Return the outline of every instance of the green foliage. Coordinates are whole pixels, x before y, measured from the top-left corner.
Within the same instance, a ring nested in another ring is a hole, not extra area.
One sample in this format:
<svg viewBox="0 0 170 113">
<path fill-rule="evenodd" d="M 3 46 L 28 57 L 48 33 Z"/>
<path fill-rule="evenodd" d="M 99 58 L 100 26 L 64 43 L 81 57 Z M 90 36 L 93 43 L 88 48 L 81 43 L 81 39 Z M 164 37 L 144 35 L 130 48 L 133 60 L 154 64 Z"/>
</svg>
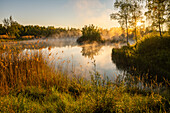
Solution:
<svg viewBox="0 0 170 113">
<path fill-rule="evenodd" d="M 143 16 L 142 15 L 142 10 L 141 12 L 142 6 L 138 3 L 140 2 L 134 1 L 132 4 L 131 10 L 130 10 L 132 15 L 131 18 L 130 22 L 129 22 L 132 27 L 134 30 L 133 30 L 135 35 L 135 39 L 137 43 L 139 37 L 138 34 L 138 27 L 142 27 L 141 26 L 137 26 L 137 22 L 143 21 L 142 20 Z M 143 22 L 142 22 L 143 24 L 145 23 Z"/>
<path fill-rule="evenodd" d="M 129 26 L 129 22 L 131 18 L 130 11 L 130 10 L 132 6 L 132 4 L 128 2 L 121 2 L 117 1 L 114 3 L 114 7 L 118 9 L 118 12 L 116 13 L 112 13 L 110 16 L 111 19 L 118 20 L 119 23 L 122 29 L 125 30 L 126 28 L 126 30 L 127 36 L 126 34 L 127 40 L 127 44 L 128 46 L 128 41 L 129 31 L 128 30 Z"/>
<path fill-rule="evenodd" d="M 123 85 L 123 83 L 119 86 L 114 86 L 114 89 L 112 88 L 113 86 L 99 87 L 97 92 L 92 91 L 97 87 L 89 86 L 85 86 L 92 90 L 89 92 L 84 91 L 79 97 L 79 98 L 75 99 L 71 94 L 63 92 L 60 92 L 56 89 L 52 89 L 54 88 L 50 86 L 51 90 L 41 89 L 40 87 L 38 91 L 33 90 L 36 87 L 32 87 L 33 89 L 29 88 L 30 89 L 32 93 L 37 93 L 37 96 L 40 96 L 42 90 L 46 92 L 43 98 L 42 96 L 40 101 L 40 99 L 36 99 L 36 100 L 29 97 L 29 94 L 25 93 L 24 91 L 17 95 L 11 95 L 13 94 L 2 96 L 0 98 L 0 112 L 56 112 L 60 113 L 67 112 L 79 112 L 83 113 L 92 112 L 96 113 L 99 112 L 148 112 L 155 112 L 160 111 L 164 112 L 168 111 L 168 110 L 162 102 L 163 98 L 158 94 L 152 93 L 149 95 L 145 96 L 141 94 L 131 94 L 126 91 L 127 87 Z"/>
<path fill-rule="evenodd" d="M 102 42 L 101 36 L 98 28 L 96 27 L 92 24 L 93 25 L 86 26 L 83 28 L 82 29 L 82 36 L 76 41 L 79 43 L 87 42 L 90 43 L 95 41 L 98 42 Z"/>
<path fill-rule="evenodd" d="M 19 30 L 20 26 L 17 22 L 12 19 L 12 16 L 10 16 L 8 20 L 8 18 L 3 20 L 4 26 L 6 29 L 8 35 L 12 37 L 16 36 L 16 38 L 19 38 L 20 37 L 19 33 L 20 31 Z"/>
<path fill-rule="evenodd" d="M 138 74 L 142 75 L 143 74 L 149 74 L 149 78 L 152 79 L 158 77 L 158 81 L 160 82 L 164 81 L 164 77 L 166 80 L 170 80 L 170 73 L 169 69 L 170 65 L 170 47 L 169 45 L 170 41 L 170 37 L 168 36 L 164 36 L 162 39 L 157 36 L 146 36 L 140 41 L 139 41 L 137 45 L 135 45 L 128 47 L 124 47 L 120 49 L 113 49 L 112 54 L 112 59 L 114 63 L 116 63 L 119 68 L 127 70 L 131 73 L 138 75 Z"/>
<path fill-rule="evenodd" d="M 80 30 L 78 29 L 73 28 L 69 29 L 63 28 L 56 28 L 53 26 L 49 26 L 47 27 L 35 25 L 34 26 L 32 25 L 25 26 L 21 25 L 17 22 L 12 19 L 12 16 L 10 16 L 8 20 L 8 18 L 3 20 L 4 26 L 0 25 L 0 35 L 6 34 L 12 38 L 16 37 L 17 38 L 21 38 L 23 36 L 34 36 L 34 38 L 46 37 L 50 37 L 57 34 L 58 36 L 59 34 L 58 38 L 63 37 L 70 37 L 79 36 L 80 34 Z"/>
<path fill-rule="evenodd" d="M 145 13 L 146 17 L 152 21 L 152 26 L 156 26 L 154 27 L 159 28 L 160 36 L 161 38 L 162 36 L 162 29 L 161 31 L 162 26 L 164 23 L 165 21 L 166 23 L 166 18 L 164 17 L 170 18 L 168 17 L 169 13 L 168 8 L 169 8 L 168 4 L 169 6 L 169 1 L 167 0 L 155 0 L 157 1 L 153 0 L 147 0 L 146 6 L 148 9 L 147 13 L 146 11 Z"/>
<path fill-rule="evenodd" d="M 170 2 L 167 0 L 145 0 L 147 1 L 139 0 L 116 0 L 114 3 L 114 7 L 119 10 L 115 13 L 113 13 L 110 15 L 111 19 L 118 20 L 118 21 L 120 25 L 123 30 L 126 30 L 127 35 L 127 44 L 128 42 L 129 28 L 133 28 L 135 30 L 133 30 L 136 41 L 136 43 L 138 38 L 139 38 L 137 34 L 137 22 L 140 21 L 138 22 L 144 23 L 142 20 L 142 15 L 143 15 L 141 11 L 144 4 L 147 4 L 144 6 L 148 9 L 145 13 L 146 19 L 147 21 L 152 23 L 152 25 L 148 27 L 145 32 L 146 33 L 148 32 L 148 28 L 150 27 L 152 30 L 159 31 L 159 37 L 163 37 L 162 36 L 165 31 L 163 33 L 163 29 L 166 23 L 169 27 L 169 6 Z M 139 33 L 139 36 L 144 34 L 144 31 L 143 32 L 140 27 L 139 29 L 141 30 Z M 146 24 L 144 24 L 143 23 L 142 28 L 144 30 L 145 26 L 144 25 Z M 166 28 L 170 29 L 168 27 Z M 144 2 L 146 3 L 143 3 Z"/>
<path fill-rule="evenodd" d="M 4 26 L 3 27 L 1 23 L 0 25 L 0 35 L 4 35 L 6 32 L 6 30 Z"/>
</svg>

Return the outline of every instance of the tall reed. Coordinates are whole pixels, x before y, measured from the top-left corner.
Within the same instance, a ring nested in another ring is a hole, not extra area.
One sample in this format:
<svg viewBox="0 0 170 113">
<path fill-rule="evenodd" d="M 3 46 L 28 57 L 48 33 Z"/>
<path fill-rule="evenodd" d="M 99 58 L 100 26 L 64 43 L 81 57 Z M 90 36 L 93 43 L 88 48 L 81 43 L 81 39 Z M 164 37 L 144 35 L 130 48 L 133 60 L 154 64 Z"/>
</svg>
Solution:
<svg viewBox="0 0 170 113">
<path fill-rule="evenodd" d="M 66 84 L 68 84 L 68 81 L 64 81 L 66 80 L 66 77 L 60 72 L 59 71 L 57 72 L 51 67 L 49 67 L 49 66 L 45 60 L 43 58 L 42 54 L 37 52 L 38 53 L 22 55 L 18 53 L 14 52 L 9 52 L 5 54 L 1 54 L 0 59 L 0 94 L 7 94 L 15 90 L 19 91 L 24 89 L 27 86 L 32 86 L 43 87 L 47 88 L 51 86 L 55 86 L 59 88 L 63 88 L 67 87 Z"/>
</svg>

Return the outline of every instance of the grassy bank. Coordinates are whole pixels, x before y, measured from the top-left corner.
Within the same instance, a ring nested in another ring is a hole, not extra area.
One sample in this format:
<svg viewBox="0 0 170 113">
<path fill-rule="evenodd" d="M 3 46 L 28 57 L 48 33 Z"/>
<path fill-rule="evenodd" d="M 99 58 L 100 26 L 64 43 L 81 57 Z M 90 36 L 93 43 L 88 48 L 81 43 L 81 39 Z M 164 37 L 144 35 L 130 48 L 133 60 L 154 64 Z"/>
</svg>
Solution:
<svg viewBox="0 0 170 113">
<path fill-rule="evenodd" d="M 13 42 L 17 41 L 30 40 L 35 39 L 33 38 L 2 38 L 1 37 L 0 42 Z"/>
<path fill-rule="evenodd" d="M 152 90 L 148 92 L 140 89 L 134 85 L 125 85 L 123 81 L 117 80 L 114 82 L 107 79 L 102 79 L 98 73 L 93 73 L 90 82 L 80 77 L 68 77 L 68 75 L 64 74 L 59 71 L 54 71 L 53 67 L 50 67 L 40 54 L 29 54 L 19 58 L 17 53 L 12 52 L 5 55 L 0 55 L 0 112 L 56 112 L 96 112 L 94 113 L 103 112 L 169 112 L 168 102 L 170 102 L 162 96 Z"/>
<path fill-rule="evenodd" d="M 151 95 L 133 94 L 127 93 L 124 86 L 123 85 L 118 87 L 117 87 L 113 90 L 111 87 L 105 88 L 100 87 L 94 88 L 91 86 L 85 86 L 86 90 L 82 91 L 80 95 L 75 97 L 73 90 L 66 91 L 62 92 L 57 89 L 58 88 L 52 87 L 51 87 L 47 89 L 36 87 L 37 86 L 28 87 L 16 94 L 11 94 L 3 96 L 0 97 L 1 104 L 0 107 L 1 112 L 40 112 L 38 113 L 45 112 L 76 112 L 80 113 L 81 112 L 86 113 L 86 112 L 90 113 L 113 112 L 162 112 L 168 112 L 168 106 L 165 106 L 165 100 L 161 95 L 152 93 Z M 77 85 L 77 89 L 81 89 L 78 87 Z M 75 91 L 79 91 L 80 90 L 75 90 Z M 72 88 L 76 89 L 76 87 Z"/>
<path fill-rule="evenodd" d="M 146 36 L 146 37 L 136 44 L 131 46 L 125 46 L 119 49 L 113 49 L 112 52 L 112 59 L 115 64 L 116 62 L 117 67 L 121 69 L 124 69 L 131 73 L 135 75 L 144 75 L 148 74 L 148 77 L 151 79 L 156 79 L 161 82 L 166 80 L 169 81 L 170 79 L 170 69 L 169 71 L 170 63 L 170 36 L 165 36 L 162 38 L 161 38 L 157 36 Z"/>
<path fill-rule="evenodd" d="M 10 42 L 21 41 L 26 40 L 37 39 L 33 36 L 21 36 L 20 38 L 16 38 L 15 36 L 1 35 L 0 36 L 0 42 Z"/>
</svg>

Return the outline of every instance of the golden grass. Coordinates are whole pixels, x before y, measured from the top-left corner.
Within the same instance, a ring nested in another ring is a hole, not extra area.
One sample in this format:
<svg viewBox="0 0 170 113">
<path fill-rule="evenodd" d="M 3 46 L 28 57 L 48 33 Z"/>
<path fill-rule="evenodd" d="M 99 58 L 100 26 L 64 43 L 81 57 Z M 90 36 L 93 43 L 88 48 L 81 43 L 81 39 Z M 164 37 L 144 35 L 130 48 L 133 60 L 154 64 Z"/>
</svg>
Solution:
<svg viewBox="0 0 170 113">
<path fill-rule="evenodd" d="M 58 73 L 53 70 L 53 68 L 49 67 L 48 66 L 46 62 L 47 61 L 44 61 L 41 55 L 42 54 L 30 55 L 28 53 L 28 55 L 21 59 L 19 58 L 17 53 L 14 52 L 13 54 L 12 52 L 5 55 L 6 56 L 1 55 L 0 60 L 0 69 L 1 67 L 0 76 L 0 93 L 1 95 L 11 93 L 9 92 L 17 89 L 18 91 L 28 86 L 33 86 L 44 87 L 48 88 L 48 87 L 56 85 L 57 86 L 66 87 L 67 82 L 63 80 L 65 80 L 65 76 L 58 72 Z"/>
</svg>

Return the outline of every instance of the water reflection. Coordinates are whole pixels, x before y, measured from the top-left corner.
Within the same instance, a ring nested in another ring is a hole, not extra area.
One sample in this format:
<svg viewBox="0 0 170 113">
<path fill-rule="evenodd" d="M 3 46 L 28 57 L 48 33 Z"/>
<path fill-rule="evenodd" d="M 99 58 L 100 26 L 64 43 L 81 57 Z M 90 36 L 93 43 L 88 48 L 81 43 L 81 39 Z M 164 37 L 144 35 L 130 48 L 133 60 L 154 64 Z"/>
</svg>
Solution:
<svg viewBox="0 0 170 113">
<path fill-rule="evenodd" d="M 26 41 L 10 42 L 2 42 L 0 43 L 0 47 L 4 47 L 5 45 L 6 49 L 3 50 L 5 50 L 14 49 L 15 46 L 15 49 L 20 49 L 20 50 L 29 49 L 37 49 L 49 47 L 49 46 L 54 47 L 62 47 L 69 46 L 73 47 L 71 46 L 76 46 L 77 44 L 76 42 L 77 38 L 65 38 L 61 39 L 39 39 Z"/>
<path fill-rule="evenodd" d="M 129 59 L 124 56 L 124 54 L 115 54 L 113 50 L 112 52 L 112 56 L 111 54 L 112 58 L 111 58 L 113 63 L 117 65 L 115 66 L 120 70 L 128 70 L 130 68 Z"/>
<path fill-rule="evenodd" d="M 91 44 L 83 46 L 82 47 L 82 52 L 81 50 L 82 55 L 91 59 L 94 59 L 94 55 L 95 56 L 99 55 L 99 52 L 102 47 L 102 45 L 96 44 L 92 44 L 90 45 Z"/>
<path fill-rule="evenodd" d="M 104 76 L 104 75 L 109 76 L 110 79 L 114 79 L 117 75 L 124 73 L 115 67 L 117 66 L 112 62 L 112 60 L 111 55 L 113 46 L 114 47 L 119 45 L 97 45 L 97 44 L 82 46 L 77 45 L 76 40 L 77 39 L 66 39 L 68 40 L 62 39 L 57 39 L 53 40 L 40 40 L 39 43 L 36 39 L 36 41 L 26 41 L 20 42 L 20 46 L 24 46 L 20 52 L 18 56 L 23 57 L 28 55 L 26 54 L 32 54 L 38 52 L 38 53 L 42 53 L 44 59 L 49 65 L 50 66 L 54 66 L 56 70 L 60 70 L 70 75 L 79 75 L 83 76 L 87 78 L 90 78 L 90 72 L 93 72 L 94 68 L 94 59 L 95 61 L 96 69 L 100 74 Z M 17 46 L 17 44 L 14 45 Z"/>
</svg>

